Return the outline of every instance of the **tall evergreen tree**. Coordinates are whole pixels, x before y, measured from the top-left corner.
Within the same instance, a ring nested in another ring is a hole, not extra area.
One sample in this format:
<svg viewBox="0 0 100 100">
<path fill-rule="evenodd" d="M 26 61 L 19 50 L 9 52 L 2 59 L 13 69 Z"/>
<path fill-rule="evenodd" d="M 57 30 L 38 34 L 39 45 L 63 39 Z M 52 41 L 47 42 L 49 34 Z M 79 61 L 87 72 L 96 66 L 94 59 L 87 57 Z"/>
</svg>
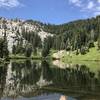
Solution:
<svg viewBox="0 0 100 100">
<path fill-rule="evenodd" d="M 26 57 L 30 57 L 32 53 L 32 45 L 28 43 L 26 46 L 25 55 Z"/>
</svg>

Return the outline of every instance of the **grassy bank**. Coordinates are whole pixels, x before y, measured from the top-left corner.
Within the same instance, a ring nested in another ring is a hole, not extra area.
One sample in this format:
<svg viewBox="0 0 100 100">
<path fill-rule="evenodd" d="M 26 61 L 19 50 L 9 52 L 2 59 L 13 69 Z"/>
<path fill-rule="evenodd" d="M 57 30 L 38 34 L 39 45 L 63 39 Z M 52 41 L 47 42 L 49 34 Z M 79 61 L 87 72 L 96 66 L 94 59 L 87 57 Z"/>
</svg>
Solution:
<svg viewBox="0 0 100 100">
<path fill-rule="evenodd" d="M 12 59 L 42 59 L 42 57 L 37 55 L 36 56 L 34 55 L 30 56 L 32 57 L 27 57 L 23 55 L 19 54 L 15 55 L 10 55 L 9 58 Z"/>
<path fill-rule="evenodd" d="M 95 47 L 89 49 L 89 50 L 90 51 L 83 55 L 81 54 L 76 55 L 76 51 L 72 51 L 68 52 L 66 50 L 56 51 L 52 50 L 51 53 L 52 57 L 56 59 L 57 58 L 64 62 L 74 62 L 87 61 L 100 61 L 100 50 L 98 50 L 97 42 L 96 44 L 95 42 Z M 53 56 L 54 55 L 56 56 Z"/>
<path fill-rule="evenodd" d="M 98 48 L 96 47 L 92 48 L 91 48 L 88 53 L 87 53 L 84 55 L 81 54 L 77 55 L 76 56 L 75 52 L 71 52 L 71 56 L 67 55 L 67 52 L 65 52 L 64 56 L 60 59 L 65 62 L 68 61 L 100 61 L 100 51 L 96 49 Z"/>
<path fill-rule="evenodd" d="M 81 55 L 83 54 L 76 55 L 76 52 L 71 52 L 71 56 L 68 56 L 66 53 L 66 51 L 62 59 L 62 61 L 66 62 L 66 60 L 69 61 L 77 62 L 80 61 L 100 61 L 100 50 L 98 50 L 98 47 L 96 41 L 94 45 L 96 46 L 94 47 L 89 49 L 89 52 L 85 53 L 87 54 Z"/>
</svg>

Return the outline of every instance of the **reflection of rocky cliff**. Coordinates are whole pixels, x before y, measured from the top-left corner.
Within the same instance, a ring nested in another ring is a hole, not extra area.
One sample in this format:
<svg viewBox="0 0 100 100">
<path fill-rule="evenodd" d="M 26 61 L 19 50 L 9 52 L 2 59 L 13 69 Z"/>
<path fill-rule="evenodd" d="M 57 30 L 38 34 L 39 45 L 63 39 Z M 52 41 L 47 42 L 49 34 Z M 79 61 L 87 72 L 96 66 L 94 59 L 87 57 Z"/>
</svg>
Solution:
<svg viewBox="0 0 100 100">
<path fill-rule="evenodd" d="M 0 97 L 4 96 L 3 95 L 4 90 L 6 81 L 7 68 L 6 65 L 7 67 L 6 63 L 5 65 L 0 66 Z"/>
<path fill-rule="evenodd" d="M 100 92 L 100 86 L 99 88 L 100 80 L 100 72 L 98 72 L 98 77 L 95 76 L 95 73 L 91 72 L 89 68 L 88 68 L 84 65 L 77 65 L 73 67 L 66 67 L 66 69 L 62 69 L 57 67 L 50 66 L 50 64 L 45 61 L 41 62 L 31 61 L 27 60 L 29 61 L 17 62 L 11 61 L 9 65 L 8 63 L 8 67 L 0 67 L 0 96 L 3 97 L 11 96 L 15 97 L 22 96 L 27 97 L 31 97 L 39 95 L 43 93 L 59 92 L 65 94 L 65 95 L 69 95 L 76 98 L 81 98 L 84 94 L 84 98 L 86 95 L 86 98 L 90 97 L 91 95 L 98 96 Z M 82 99 L 78 99 L 80 100 Z"/>
<path fill-rule="evenodd" d="M 5 86 L 3 90 L 3 95 L 4 97 L 9 96 L 13 96 L 15 97 L 20 95 L 18 94 L 23 95 L 24 95 L 32 93 L 33 95 L 33 92 L 35 96 L 37 92 L 38 95 L 38 91 L 36 91 L 42 87 L 43 86 L 51 84 L 49 83 L 51 82 L 44 80 L 46 79 L 41 79 L 41 76 L 43 76 L 41 72 L 42 68 L 41 70 L 41 64 L 39 63 L 27 61 L 19 63 L 13 62 L 12 62 L 8 65 L 7 74 L 5 82 Z M 40 82 L 41 80 L 41 84 Z"/>
</svg>

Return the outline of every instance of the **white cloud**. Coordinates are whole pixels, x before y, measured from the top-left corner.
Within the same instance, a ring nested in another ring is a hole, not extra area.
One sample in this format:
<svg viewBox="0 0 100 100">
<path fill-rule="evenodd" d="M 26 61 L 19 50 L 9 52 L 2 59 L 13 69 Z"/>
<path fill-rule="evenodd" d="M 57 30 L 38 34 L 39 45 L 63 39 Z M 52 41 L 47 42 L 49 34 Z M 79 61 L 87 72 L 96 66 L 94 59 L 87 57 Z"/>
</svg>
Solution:
<svg viewBox="0 0 100 100">
<path fill-rule="evenodd" d="M 70 2 L 75 3 L 79 2 L 79 0 L 70 0 Z"/>
<path fill-rule="evenodd" d="M 100 2 L 100 0 L 96 0 L 98 1 L 99 4 Z"/>
<path fill-rule="evenodd" d="M 71 3 L 75 5 L 76 6 L 81 6 L 81 1 L 79 0 L 69 0 L 70 2 Z"/>
<path fill-rule="evenodd" d="M 100 0 L 69 0 L 70 4 L 74 6 L 75 8 L 75 6 L 79 8 L 79 11 L 84 12 L 87 14 L 90 14 L 94 16 L 99 15 L 100 15 Z M 78 7 L 78 5 L 79 5 L 79 6 Z"/>
<path fill-rule="evenodd" d="M 93 1 L 90 1 L 87 6 L 87 9 L 91 9 L 95 6 L 94 5 Z"/>
<path fill-rule="evenodd" d="M 94 16 L 100 15 L 100 12 L 94 12 Z"/>
<path fill-rule="evenodd" d="M 19 1 L 17 0 L 0 0 L 0 7 L 7 8 L 11 8 L 16 7 L 21 5 Z"/>
<path fill-rule="evenodd" d="M 100 6 L 95 8 L 97 9 L 95 10 L 100 11 Z"/>
</svg>

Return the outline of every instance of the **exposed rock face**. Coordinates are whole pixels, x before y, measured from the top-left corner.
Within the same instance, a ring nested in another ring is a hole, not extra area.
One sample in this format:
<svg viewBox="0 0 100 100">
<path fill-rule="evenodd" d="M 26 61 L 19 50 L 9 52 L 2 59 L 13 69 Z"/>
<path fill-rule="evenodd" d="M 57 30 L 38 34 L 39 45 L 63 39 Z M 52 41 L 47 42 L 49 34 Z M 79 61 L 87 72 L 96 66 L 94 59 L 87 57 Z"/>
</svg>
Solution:
<svg viewBox="0 0 100 100">
<path fill-rule="evenodd" d="M 11 53 L 12 51 L 12 47 L 14 43 L 15 45 L 18 41 L 18 39 L 23 38 L 24 43 L 27 42 L 22 36 L 22 32 L 23 30 L 27 32 L 32 32 L 32 31 L 37 33 L 40 37 L 43 42 L 44 38 L 45 38 L 50 35 L 50 36 L 54 36 L 49 33 L 45 32 L 42 30 L 42 26 L 38 23 L 35 23 L 33 24 L 27 21 L 20 20 L 16 19 L 17 20 L 12 20 L 4 18 L 0 18 L 0 37 L 3 37 L 4 33 L 6 32 L 8 43 L 8 48 Z"/>
<path fill-rule="evenodd" d="M 27 67 L 26 69 L 24 68 L 20 69 L 20 72 L 15 71 L 17 70 L 12 70 L 13 68 L 12 63 L 11 61 L 9 65 L 8 63 L 7 70 L 7 72 L 5 85 L 3 93 L 3 95 L 1 96 L 6 97 L 17 97 L 20 95 L 18 94 L 23 95 L 27 96 L 25 95 L 32 93 L 32 96 L 37 94 L 35 93 L 38 93 L 39 89 L 40 89 L 44 86 L 46 86 L 52 84 L 52 81 L 47 81 L 43 76 L 43 71 L 41 71 L 41 74 L 39 79 L 36 83 L 32 84 L 28 83 L 30 84 L 25 83 L 25 77 L 27 77 L 26 80 L 27 78 L 32 81 L 33 81 L 33 79 L 31 80 L 30 76 L 29 78 L 30 74 L 30 70 L 27 70 Z M 39 67 L 37 66 L 41 67 L 41 63 L 40 63 L 36 66 Z M 37 68 L 36 68 L 37 71 L 39 69 Z M 20 77 L 17 76 L 21 75 L 20 76 Z M 34 92 L 35 94 L 33 94 Z"/>
<path fill-rule="evenodd" d="M 63 57 L 66 51 L 65 50 L 62 50 L 58 51 L 58 52 L 53 54 L 52 57 L 56 59 L 59 59 Z"/>
</svg>

